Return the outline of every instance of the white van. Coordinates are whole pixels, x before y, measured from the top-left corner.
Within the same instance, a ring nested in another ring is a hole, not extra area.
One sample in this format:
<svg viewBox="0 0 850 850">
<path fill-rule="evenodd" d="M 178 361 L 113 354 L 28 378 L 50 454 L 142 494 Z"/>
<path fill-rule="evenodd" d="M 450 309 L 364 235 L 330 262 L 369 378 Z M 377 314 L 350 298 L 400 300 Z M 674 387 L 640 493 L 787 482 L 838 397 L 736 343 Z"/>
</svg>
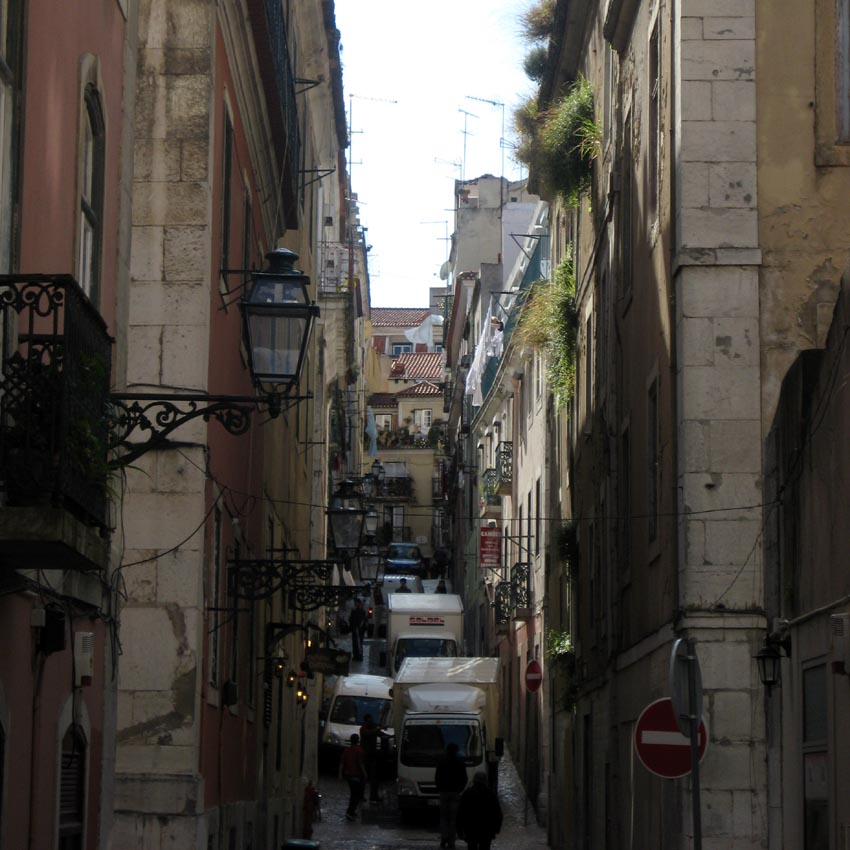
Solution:
<svg viewBox="0 0 850 850">
<path fill-rule="evenodd" d="M 387 749 L 381 754 L 392 759 L 392 742 L 393 726 L 391 689 L 394 681 L 388 677 L 356 673 L 339 677 L 334 688 L 321 736 L 322 757 L 326 764 L 335 764 L 344 748 L 350 745 L 351 734 L 358 734 L 366 714 L 370 714 L 377 725 L 386 730 L 387 737 L 379 737 L 379 743 Z"/>
</svg>

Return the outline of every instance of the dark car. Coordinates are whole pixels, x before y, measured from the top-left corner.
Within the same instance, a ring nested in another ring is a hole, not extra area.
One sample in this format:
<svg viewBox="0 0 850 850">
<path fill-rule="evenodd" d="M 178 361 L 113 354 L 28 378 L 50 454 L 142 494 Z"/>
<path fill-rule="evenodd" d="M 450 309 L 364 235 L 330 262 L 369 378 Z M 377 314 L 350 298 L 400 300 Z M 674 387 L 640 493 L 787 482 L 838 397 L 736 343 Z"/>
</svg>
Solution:
<svg viewBox="0 0 850 850">
<path fill-rule="evenodd" d="M 414 543 L 404 542 L 389 543 L 385 561 L 384 572 L 400 575 L 413 575 L 422 578 L 426 577 L 424 560 L 418 545 Z"/>
</svg>

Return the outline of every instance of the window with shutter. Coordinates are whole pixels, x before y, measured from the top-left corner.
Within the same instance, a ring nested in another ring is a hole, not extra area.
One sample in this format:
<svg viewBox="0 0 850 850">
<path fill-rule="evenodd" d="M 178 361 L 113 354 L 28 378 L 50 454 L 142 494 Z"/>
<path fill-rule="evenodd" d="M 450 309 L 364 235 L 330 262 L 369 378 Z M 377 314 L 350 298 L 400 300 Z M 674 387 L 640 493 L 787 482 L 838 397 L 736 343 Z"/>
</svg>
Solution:
<svg viewBox="0 0 850 850">
<path fill-rule="evenodd" d="M 85 796 L 86 742 L 79 727 L 70 727 L 63 740 L 60 767 L 59 817 L 58 850 L 83 850 L 83 833 Z"/>
</svg>

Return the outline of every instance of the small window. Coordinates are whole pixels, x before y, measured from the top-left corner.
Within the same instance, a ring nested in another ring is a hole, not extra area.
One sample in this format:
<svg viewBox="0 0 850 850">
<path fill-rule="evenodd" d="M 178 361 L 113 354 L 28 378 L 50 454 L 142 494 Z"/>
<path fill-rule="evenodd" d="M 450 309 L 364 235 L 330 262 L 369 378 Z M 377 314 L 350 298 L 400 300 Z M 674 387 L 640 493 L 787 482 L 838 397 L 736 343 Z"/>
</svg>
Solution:
<svg viewBox="0 0 850 850">
<path fill-rule="evenodd" d="M 659 22 L 657 17 L 650 36 L 649 51 L 649 70 L 648 139 L 647 165 L 648 173 L 648 211 L 650 215 L 650 221 L 654 221 L 658 214 L 659 175 L 660 171 L 660 65 Z"/>
<path fill-rule="evenodd" d="M 803 715 L 802 720 L 803 758 L 804 828 L 805 833 L 804 850 L 829 850 L 830 844 L 829 839 L 830 825 L 829 802 L 830 775 L 828 753 L 828 712 L 826 667 L 822 663 L 803 669 Z"/>
<path fill-rule="evenodd" d="M 216 508 L 214 513 L 212 586 L 211 592 L 210 641 L 210 660 L 209 681 L 210 687 L 217 688 L 219 684 L 219 633 L 222 622 L 221 613 L 221 581 L 222 559 L 221 543 L 222 529 L 222 520 L 220 508 Z"/>
<path fill-rule="evenodd" d="M 405 353 L 412 353 L 413 349 L 412 344 L 406 343 L 392 343 L 392 356 L 399 356 Z"/>
<path fill-rule="evenodd" d="M 63 738 L 60 763 L 59 817 L 58 826 L 58 850 L 82 850 L 83 844 L 86 782 L 86 742 L 81 730 L 77 727 L 71 727 Z"/>
<path fill-rule="evenodd" d="M 96 303 L 99 296 L 103 228 L 104 162 L 105 137 L 104 132 L 104 122 L 99 93 L 93 85 L 88 85 L 85 90 L 83 124 L 80 151 L 80 207 L 78 265 L 78 282 L 88 297 Z"/>
<path fill-rule="evenodd" d="M 647 510 L 648 536 L 650 541 L 654 541 L 657 537 L 658 527 L 658 500 L 659 442 L 658 382 L 656 378 L 650 385 L 647 396 Z"/>
<path fill-rule="evenodd" d="M 431 427 L 433 419 L 433 411 L 428 408 L 423 409 L 417 409 L 413 411 L 414 417 L 414 422 L 419 432 L 427 432 Z"/>
</svg>

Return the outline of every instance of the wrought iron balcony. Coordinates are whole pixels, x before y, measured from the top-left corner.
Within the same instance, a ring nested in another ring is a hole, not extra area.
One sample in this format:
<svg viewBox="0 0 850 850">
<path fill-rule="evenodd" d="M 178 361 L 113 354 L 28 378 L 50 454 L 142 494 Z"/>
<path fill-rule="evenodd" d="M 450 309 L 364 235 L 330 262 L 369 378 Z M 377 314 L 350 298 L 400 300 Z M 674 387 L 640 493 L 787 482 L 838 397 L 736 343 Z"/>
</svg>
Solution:
<svg viewBox="0 0 850 850">
<path fill-rule="evenodd" d="M 510 582 L 502 581 L 497 585 L 495 595 L 495 623 L 497 631 L 506 631 L 510 623 L 512 608 L 512 586 Z"/>
<path fill-rule="evenodd" d="M 301 143 L 294 64 L 290 46 L 293 42 L 292 34 L 288 31 L 283 5 L 279 0 L 248 0 L 249 16 L 252 25 L 261 75 L 269 106 L 269 114 L 280 164 L 289 179 L 288 191 L 283 194 L 289 205 L 294 208 L 298 191 L 298 173 L 301 166 Z"/>
<path fill-rule="evenodd" d="M 0 468 L 3 478 L 5 504 L 10 507 L 50 506 L 67 510 L 83 524 L 107 528 L 108 430 L 107 411 L 109 400 L 111 361 L 111 341 L 104 322 L 70 275 L 4 275 L 0 277 L 0 326 L 7 331 L 0 375 Z"/>
<path fill-rule="evenodd" d="M 531 571 L 528 563 L 517 562 L 513 566 L 510 573 L 512 594 L 511 599 L 512 616 L 516 619 L 529 619 L 531 615 Z"/>
<path fill-rule="evenodd" d="M 444 393 L 443 396 L 443 412 L 448 413 L 451 409 L 455 384 L 451 381 L 445 381 L 443 388 Z"/>
<path fill-rule="evenodd" d="M 513 443 L 509 441 L 503 441 L 498 444 L 496 451 L 496 490 L 501 495 L 510 495 L 512 487 L 513 477 Z"/>
<path fill-rule="evenodd" d="M 482 474 L 480 478 L 480 498 L 484 516 L 501 512 L 502 502 L 501 498 L 497 492 L 497 472 L 495 468 L 488 468 Z"/>
</svg>

